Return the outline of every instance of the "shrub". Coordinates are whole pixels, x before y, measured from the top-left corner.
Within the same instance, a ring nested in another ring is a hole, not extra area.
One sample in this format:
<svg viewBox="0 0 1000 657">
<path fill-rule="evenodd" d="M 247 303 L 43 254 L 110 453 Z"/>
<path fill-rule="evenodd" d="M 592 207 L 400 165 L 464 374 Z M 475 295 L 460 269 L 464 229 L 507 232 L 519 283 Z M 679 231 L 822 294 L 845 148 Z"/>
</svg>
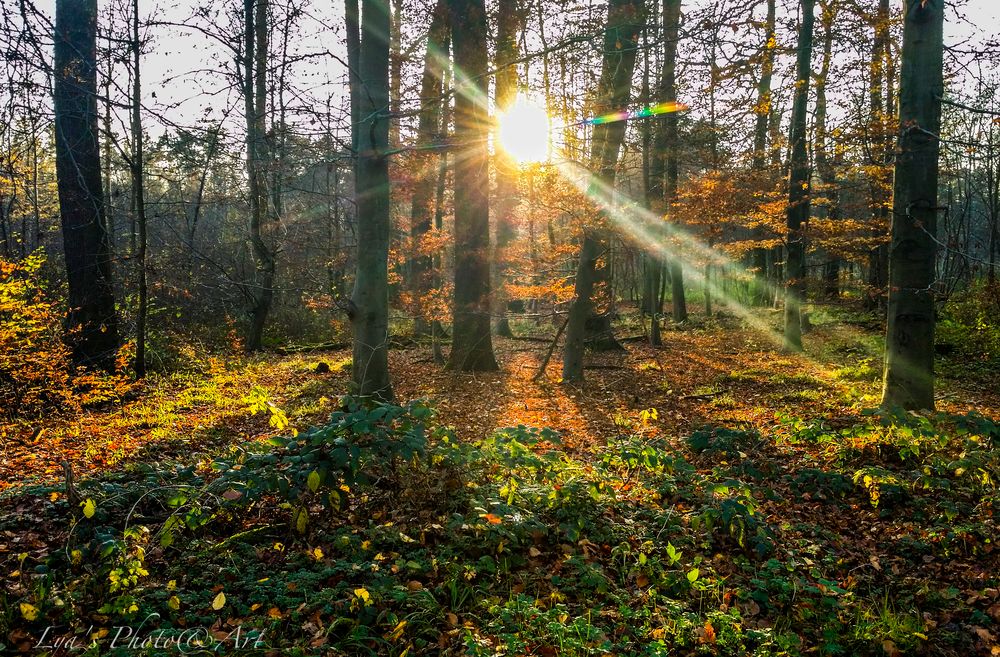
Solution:
<svg viewBox="0 0 1000 657">
<path fill-rule="evenodd" d="M 35 415 L 52 406 L 62 406 L 72 402 L 70 351 L 61 339 L 61 327 L 62 314 L 56 303 L 47 295 L 41 282 L 40 269 L 45 259 L 44 255 L 37 253 L 18 263 L 0 259 L 0 416 Z"/>
</svg>

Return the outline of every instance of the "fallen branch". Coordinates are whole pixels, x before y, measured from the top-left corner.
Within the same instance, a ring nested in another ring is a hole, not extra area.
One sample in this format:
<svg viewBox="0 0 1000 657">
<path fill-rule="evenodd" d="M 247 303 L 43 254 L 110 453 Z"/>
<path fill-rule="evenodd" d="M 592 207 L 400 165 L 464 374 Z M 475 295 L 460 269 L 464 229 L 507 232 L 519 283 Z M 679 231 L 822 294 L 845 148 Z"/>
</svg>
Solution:
<svg viewBox="0 0 1000 657">
<path fill-rule="evenodd" d="M 341 342 L 328 342 L 314 345 L 304 345 L 284 347 L 277 347 L 274 351 L 280 355 L 288 355 L 316 351 L 329 351 L 346 349 L 352 347 L 351 343 Z"/>
<path fill-rule="evenodd" d="M 697 394 L 684 395 L 678 398 L 684 400 L 692 399 L 701 400 L 706 400 L 714 398 L 720 395 L 725 394 L 726 390 L 714 391 L 716 392 Z"/>
<path fill-rule="evenodd" d="M 568 313 L 565 319 L 552 340 L 552 341 L 548 348 L 545 356 L 538 371 L 532 379 L 533 382 L 544 376 L 546 369 L 560 337 L 569 323 L 570 316 Z"/>
</svg>

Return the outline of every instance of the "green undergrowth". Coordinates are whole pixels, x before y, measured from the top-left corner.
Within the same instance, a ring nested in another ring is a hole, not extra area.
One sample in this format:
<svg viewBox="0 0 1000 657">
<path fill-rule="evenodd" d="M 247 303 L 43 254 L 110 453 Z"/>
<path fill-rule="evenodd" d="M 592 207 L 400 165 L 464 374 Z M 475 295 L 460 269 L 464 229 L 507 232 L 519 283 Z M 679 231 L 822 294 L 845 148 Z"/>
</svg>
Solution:
<svg viewBox="0 0 1000 657">
<path fill-rule="evenodd" d="M 0 612 L 3 650 L 18 651 L 58 638 L 75 640 L 76 654 L 177 654 L 177 642 L 200 654 L 363 655 L 778 655 L 989 654 L 988 637 L 998 634 L 996 525 L 999 427 L 982 416 L 874 415 L 848 426 L 784 417 L 770 434 L 707 426 L 678 441 L 657 437 L 652 410 L 621 422 L 622 434 L 583 454 L 565 452 L 553 431 L 520 426 L 501 430 L 473 445 L 438 423 L 429 404 L 371 405 L 346 397 L 327 425 L 260 444 L 243 445 L 195 463 L 153 464 L 77 484 L 78 503 L 70 507 L 63 490 L 37 488 L 6 500 L 0 535 L 6 537 Z"/>
</svg>

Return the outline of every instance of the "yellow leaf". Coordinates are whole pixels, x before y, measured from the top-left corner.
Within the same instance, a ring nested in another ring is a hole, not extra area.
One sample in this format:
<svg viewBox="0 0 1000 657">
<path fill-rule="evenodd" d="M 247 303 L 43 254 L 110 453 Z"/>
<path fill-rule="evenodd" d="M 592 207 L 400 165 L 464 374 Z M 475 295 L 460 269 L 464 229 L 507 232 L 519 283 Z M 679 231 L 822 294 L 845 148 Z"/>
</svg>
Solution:
<svg viewBox="0 0 1000 657">
<path fill-rule="evenodd" d="M 54 491 L 52 492 L 51 492 L 49 497 L 51 502 L 55 502 L 59 498 L 60 494 L 58 492 Z"/>
<path fill-rule="evenodd" d="M 225 606 L 226 602 L 226 598 L 225 593 L 220 591 L 214 599 L 212 603 L 212 609 L 217 611 L 221 609 Z"/>
<path fill-rule="evenodd" d="M 307 481 L 307 485 L 310 491 L 315 492 L 318 490 L 321 481 L 319 473 L 314 469 L 308 476 Z"/>
<path fill-rule="evenodd" d="M 75 549 L 71 551 L 71 561 L 73 565 L 79 565 L 82 561 L 82 553 L 80 549 Z"/>
<path fill-rule="evenodd" d="M 38 608 L 33 605 L 28 603 L 22 602 L 20 605 L 20 610 L 22 615 L 26 620 L 31 621 L 35 620 L 37 617 L 39 612 Z"/>
<path fill-rule="evenodd" d="M 401 620 L 396 626 L 385 638 L 391 641 L 395 641 L 399 639 L 402 635 L 404 631 L 408 621 L 406 620 Z"/>
<path fill-rule="evenodd" d="M 180 600 L 178 596 L 174 595 L 169 598 L 168 603 L 167 602 L 169 608 L 173 610 L 179 610 L 180 604 Z"/>
<path fill-rule="evenodd" d="M 276 607 L 271 607 L 267 612 L 269 617 L 277 620 L 282 618 L 282 614 L 280 610 Z"/>
<path fill-rule="evenodd" d="M 297 513 L 295 525 L 296 529 L 299 533 L 305 533 L 308 521 L 308 513 L 305 508 L 300 508 Z"/>
<path fill-rule="evenodd" d="M 81 503 L 83 510 L 84 516 L 89 519 L 93 517 L 96 511 L 96 505 L 93 500 L 88 498 L 85 502 Z"/>
<path fill-rule="evenodd" d="M 313 558 L 318 561 L 322 560 L 324 554 L 321 548 L 316 547 L 310 553 Z"/>
<path fill-rule="evenodd" d="M 366 589 L 362 588 L 354 589 L 354 594 L 357 598 L 363 602 L 365 606 L 369 606 L 371 603 L 371 598 L 370 594 Z"/>
<path fill-rule="evenodd" d="M 176 580 L 173 579 L 168 582 L 166 587 L 167 591 L 172 591 L 176 590 L 177 584 L 176 585 Z"/>
</svg>

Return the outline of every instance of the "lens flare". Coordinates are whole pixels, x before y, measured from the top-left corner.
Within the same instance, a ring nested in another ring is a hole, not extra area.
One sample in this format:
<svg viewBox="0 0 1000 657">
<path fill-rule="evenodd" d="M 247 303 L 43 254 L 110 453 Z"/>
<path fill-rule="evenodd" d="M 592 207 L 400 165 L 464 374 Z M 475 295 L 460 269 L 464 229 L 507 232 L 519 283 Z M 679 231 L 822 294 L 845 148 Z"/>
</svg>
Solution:
<svg viewBox="0 0 1000 657">
<path fill-rule="evenodd" d="M 593 125 L 597 125 L 621 121 L 625 121 L 687 110 L 688 106 L 682 103 L 674 101 L 669 101 L 646 107 L 632 112 L 624 111 L 615 112 L 587 119 L 582 123 Z"/>
</svg>

